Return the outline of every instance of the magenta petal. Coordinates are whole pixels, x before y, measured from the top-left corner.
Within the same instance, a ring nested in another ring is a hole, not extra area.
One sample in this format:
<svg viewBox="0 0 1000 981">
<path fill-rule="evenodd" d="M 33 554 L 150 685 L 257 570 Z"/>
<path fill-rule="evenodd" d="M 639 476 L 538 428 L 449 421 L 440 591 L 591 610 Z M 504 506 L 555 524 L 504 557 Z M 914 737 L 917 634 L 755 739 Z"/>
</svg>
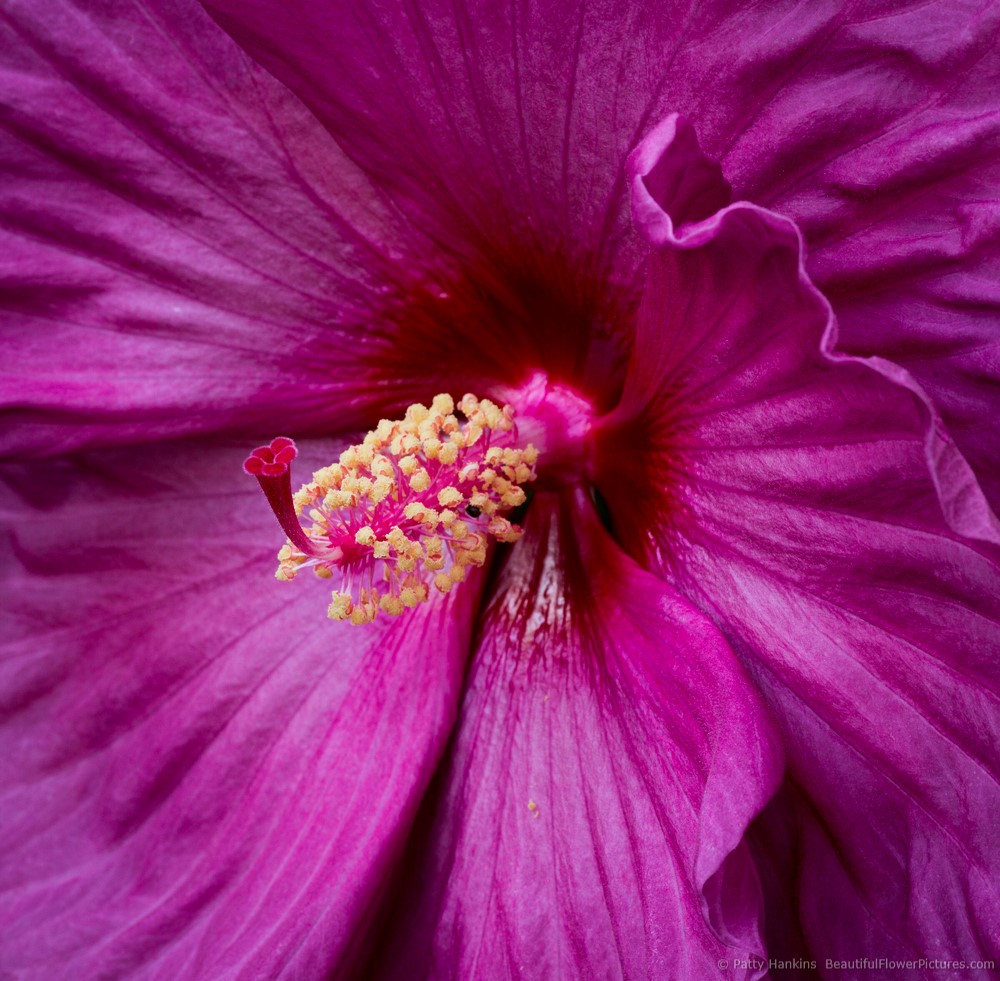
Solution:
<svg viewBox="0 0 1000 981">
<path fill-rule="evenodd" d="M 645 411 L 664 423 L 675 457 L 675 512 L 654 534 L 654 553 L 687 596 L 712 615 L 773 707 L 786 740 L 790 774 L 787 794 L 762 817 L 755 840 L 772 911 L 794 902 L 795 929 L 814 956 L 846 959 L 869 953 L 972 959 L 998 956 L 1000 770 L 995 750 L 1000 734 L 1000 586 L 995 520 L 963 460 L 941 429 L 928 399 L 905 372 L 893 363 L 837 355 L 828 307 L 803 273 L 795 225 L 769 212 L 740 203 L 673 235 L 662 217 L 662 249 L 653 257 L 634 363 L 620 413 L 635 420 Z M 632 189 L 643 208 L 650 199 L 639 172 Z M 680 281 L 688 291 L 683 306 L 675 302 Z"/>
<path fill-rule="evenodd" d="M 275 428 L 344 431 L 356 402 L 371 404 L 371 385 L 357 364 L 356 324 L 368 319 L 368 299 L 385 268 L 395 265 L 382 242 L 391 234 L 381 198 L 293 96 L 249 60 L 195 5 L 177 0 L 149 7 L 117 2 L 87 7 L 57 0 L 43 6 L 17 3 L 0 25 L 0 82 L 5 94 L 0 154 L 6 176 L 0 192 L 3 334 L 0 344 L 1 450 L 22 455 L 202 431 L 257 433 Z"/>
<path fill-rule="evenodd" d="M 532 503 L 525 537 L 510 556 L 485 616 L 453 746 L 426 812 L 423 833 L 410 849 L 411 877 L 385 935 L 393 941 L 380 967 L 388 976 L 507 977 L 526 964 L 537 977 L 648 977 L 685 979 L 716 976 L 718 959 L 761 952 L 759 887 L 743 836 L 781 778 L 781 757 L 768 720 L 732 653 L 710 622 L 670 589 L 628 560 L 600 527 L 587 500 L 563 507 L 543 494 Z M 763 972 L 743 969 L 726 976 L 754 977 Z"/>
<path fill-rule="evenodd" d="M 156 451 L 102 453 L 75 464 L 38 464 L 30 477 L 9 466 L 2 513 L 14 530 L 1 588 L 5 608 L 0 713 L 5 751 L 0 761 L 0 963 L 20 976 L 319 977 L 350 966 L 454 721 L 477 589 L 473 585 L 398 619 L 359 629 L 325 620 L 328 586 L 302 577 L 294 585 L 273 580 L 274 559 L 260 543 L 274 539 L 273 519 L 254 484 L 241 473 L 236 450 L 167 444 Z M 315 449 L 305 445 L 307 464 L 321 462 Z"/>
</svg>

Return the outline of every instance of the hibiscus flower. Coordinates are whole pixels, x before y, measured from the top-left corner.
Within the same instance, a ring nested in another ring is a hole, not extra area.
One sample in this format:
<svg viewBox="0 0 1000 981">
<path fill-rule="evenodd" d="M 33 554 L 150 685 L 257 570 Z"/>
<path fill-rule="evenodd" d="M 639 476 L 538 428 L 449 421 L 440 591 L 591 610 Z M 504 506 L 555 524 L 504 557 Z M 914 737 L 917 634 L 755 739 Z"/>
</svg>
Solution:
<svg viewBox="0 0 1000 981">
<path fill-rule="evenodd" d="M 3 23 L 5 364 L 3 766 L 0 965 L 25 977 L 763 977 L 771 957 L 807 976 L 866 976 L 863 958 L 965 960 L 968 977 L 988 977 L 998 952 L 998 644 L 996 374 L 998 10 L 990 4 L 754 5 L 363 5 L 255 0 L 143 6 L 7 3 Z M 360 493 L 419 507 L 381 556 L 381 525 L 323 544 L 323 526 L 350 516 Z M 383 420 L 391 461 L 377 474 L 373 444 L 344 458 L 371 486 L 332 487 L 332 464 Z M 387 555 L 401 573 L 387 603 L 344 572 Z M 278 436 L 253 464 L 284 531 L 240 466 L 254 444 Z M 289 466 L 308 484 L 296 518 Z"/>
</svg>

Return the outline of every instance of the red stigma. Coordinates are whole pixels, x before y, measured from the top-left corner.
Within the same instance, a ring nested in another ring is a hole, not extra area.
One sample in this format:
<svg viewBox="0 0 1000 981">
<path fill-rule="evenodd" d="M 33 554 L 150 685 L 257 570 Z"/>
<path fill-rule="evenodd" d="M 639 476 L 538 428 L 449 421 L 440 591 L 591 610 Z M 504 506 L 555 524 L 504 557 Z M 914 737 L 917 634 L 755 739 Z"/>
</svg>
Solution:
<svg viewBox="0 0 1000 981">
<path fill-rule="evenodd" d="M 243 461 L 243 472 L 256 478 L 268 501 L 274 514 L 289 540 L 305 554 L 317 554 L 316 546 L 303 532 L 296 515 L 291 491 L 290 468 L 291 461 L 297 457 L 297 449 L 292 439 L 285 437 L 275 437 L 269 445 L 258 447 Z"/>
</svg>

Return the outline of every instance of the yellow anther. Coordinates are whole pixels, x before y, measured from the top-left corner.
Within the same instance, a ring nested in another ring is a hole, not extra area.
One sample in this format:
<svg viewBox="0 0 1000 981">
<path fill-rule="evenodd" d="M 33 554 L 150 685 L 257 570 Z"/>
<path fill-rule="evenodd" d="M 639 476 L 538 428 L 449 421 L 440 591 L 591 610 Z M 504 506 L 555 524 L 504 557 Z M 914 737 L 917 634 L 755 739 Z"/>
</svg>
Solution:
<svg viewBox="0 0 1000 981">
<path fill-rule="evenodd" d="M 436 459 L 443 445 L 440 440 L 435 437 L 424 439 L 422 446 L 423 454 L 429 459 Z"/>
<path fill-rule="evenodd" d="M 438 455 L 438 460 L 442 463 L 449 466 L 453 465 L 456 461 L 458 457 L 459 447 L 452 441 L 442 445 Z"/>
<path fill-rule="evenodd" d="M 441 490 L 437 496 L 438 503 L 443 507 L 451 507 L 459 504 L 464 498 L 460 491 L 455 486 L 448 486 Z"/>
<path fill-rule="evenodd" d="M 411 587 L 406 587 L 401 592 L 400 597 L 401 601 L 405 607 L 410 608 L 415 607 L 424 600 L 418 589 Z"/>
<path fill-rule="evenodd" d="M 389 551 L 390 547 L 388 541 L 376 541 L 373 546 L 373 556 L 378 559 L 384 559 L 389 557 Z"/>
<path fill-rule="evenodd" d="M 534 445 L 529 443 L 523 452 L 523 461 L 530 466 L 534 466 L 537 462 L 539 454 L 538 449 Z"/>
<path fill-rule="evenodd" d="M 376 537 L 374 530 L 369 526 L 364 526 L 355 533 L 355 541 L 359 544 L 365 546 L 375 545 Z"/>
<path fill-rule="evenodd" d="M 390 476 L 379 476 L 375 482 L 369 494 L 372 503 L 377 505 L 387 498 L 395 489 L 395 482 Z"/>
<path fill-rule="evenodd" d="M 490 447 L 483 456 L 486 463 L 494 466 L 499 464 L 503 459 L 503 449 L 499 447 Z"/>
<path fill-rule="evenodd" d="M 457 513 L 450 509 L 444 509 L 439 514 L 440 523 L 447 528 L 457 519 Z"/>
<path fill-rule="evenodd" d="M 443 569 L 446 565 L 443 555 L 437 556 L 429 556 L 423 561 L 424 568 L 430 571 L 435 571 Z"/>
<path fill-rule="evenodd" d="M 379 605 L 382 610 L 391 616 L 397 616 L 402 614 L 405 608 L 404 604 L 400 597 L 389 594 L 382 595 Z"/>
<path fill-rule="evenodd" d="M 300 515 L 307 505 L 313 502 L 314 494 L 308 485 L 302 488 L 293 495 L 293 504 L 296 515 Z"/>
<path fill-rule="evenodd" d="M 336 510 L 353 506 L 354 502 L 354 498 L 352 494 L 343 490 L 329 490 L 326 495 L 323 502 L 326 507 L 331 509 Z"/>
<path fill-rule="evenodd" d="M 375 454 L 375 448 L 371 445 L 366 441 L 356 448 L 356 457 L 359 464 L 368 467 L 373 461 Z"/>
<path fill-rule="evenodd" d="M 424 421 L 430 414 L 430 410 L 425 406 L 419 403 L 416 403 L 409 406 L 406 411 L 406 420 L 410 422 L 419 423 Z"/>
<path fill-rule="evenodd" d="M 503 506 L 512 508 L 517 507 L 524 503 L 526 499 L 525 493 L 521 487 L 515 487 L 503 494 L 501 498 L 501 502 Z"/>
<path fill-rule="evenodd" d="M 442 593 L 448 593 L 452 588 L 454 584 L 454 581 L 451 576 L 445 573 L 438 573 L 434 578 L 433 583 L 436 589 Z"/>
<path fill-rule="evenodd" d="M 295 571 L 287 568 L 282 565 L 275 572 L 275 578 L 279 581 L 290 581 L 294 579 L 296 575 Z"/>
<path fill-rule="evenodd" d="M 410 541 L 402 530 L 397 526 L 393 526 L 386 538 L 389 545 L 398 553 L 404 552 L 410 543 Z"/>
<path fill-rule="evenodd" d="M 410 477 L 409 484 L 411 489 L 416 492 L 420 493 L 428 489 L 431 482 L 430 477 L 425 469 L 420 468 Z"/>
<path fill-rule="evenodd" d="M 462 521 L 456 520 L 450 526 L 449 531 L 453 538 L 457 540 L 464 539 L 468 532 L 468 525 Z"/>
<path fill-rule="evenodd" d="M 502 427 L 504 423 L 504 416 L 499 406 L 487 399 L 483 399 L 480 403 L 479 407 L 485 419 L 486 424 L 489 428 L 498 429 Z"/>
<path fill-rule="evenodd" d="M 466 577 L 466 568 L 462 565 L 454 564 L 449 571 L 448 575 L 451 580 L 456 583 L 462 582 Z"/>
<path fill-rule="evenodd" d="M 398 464 L 400 471 L 407 476 L 411 475 L 416 472 L 420 465 L 416 457 L 411 455 L 400 457 Z"/>
<path fill-rule="evenodd" d="M 480 474 L 479 479 L 484 486 L 489 487 L 497 477 L 496 471 L 491 468 L 484 468 Z"/>
<path fill-rule="evenodd" d="M 337 620 L 342 620 L 346 619 L 350 616 L 353 609 L 353 604 L 350 595 L 345 592 L 334 592 L 332 595 L 332 600 L 328 608 L 328 617 Z"/>
<path fill-rule="evenodd" d="M 420 439 L 415 434 L 406 434 L 401 437 L 400 442 L 400 448 L 403 453 L 412 453 L 418 450 L 421 445 Z"/>
<path fill-rule="evenodd" d="M 431 411 L 436 414 L 446 416 L 454 412 L 454 401 L 450 395 L 442 393 L 435 396 L 431 404 Z"/>
<path fill-rule="evenodd" d="M 316 576 L 323 579 L 327 579 L 332 578 L 333 574 L 332 570 L 326 566 L 318 566 L 320 565 L 314 567 L 314 571 Z"/>
</svg>

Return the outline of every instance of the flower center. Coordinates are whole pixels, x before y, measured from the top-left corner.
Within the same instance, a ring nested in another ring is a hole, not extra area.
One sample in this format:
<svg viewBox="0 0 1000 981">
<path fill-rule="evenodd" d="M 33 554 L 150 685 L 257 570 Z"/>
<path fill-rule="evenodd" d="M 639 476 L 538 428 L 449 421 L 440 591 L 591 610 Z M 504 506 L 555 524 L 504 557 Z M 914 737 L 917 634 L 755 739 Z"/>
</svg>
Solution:
<svg viewBox="0 0 1000 981">
<path fill-rule="evenodd" d="M 585 398 L 566 386 L 551 382 L 545 373 L 537 372 L 521 387 L 500 390 L 502 397 L 517 408 L 518 428 L 522 439 L 527 440 L 537 448 L 542 458 L 538 476 L 540 486 L 551 488 L 575 484 L 585 479 L 590 471 L 593 420 L 595 414 L 593 405 Z"/>
<path fill-rule="evenodd" d="M 520 537 L 521 530 L 503 515 L 526 501 L 523 485 L 534 480 L 539 451 L 530 443 L 520 447 L 513 408 L 466 395 L 457 406 L 449 395 L 437 395 L 430 406 L 411 405 L 402 421 L 383 420 L 361 443 L 344 451 L 337 462 L 320 470 L 293 495 L 290 483 L 290 463 L 298 453 L 292 441 L 282 436 L 254 450 L 244 463 L 244 471 L 257 478 L 288 540 L 279 553 L 278 580 L 292 580 L 302 568 L 311 568 L 321 578 L 339 577 L 339 589 L 334 591 L 327 615 L 359 624 L 373 621 L 380 610 L 394 616 L 428 599 L 431 587 L 445 594 L 465 578 L 469 567 L 485 564 L 488 536 L 507 543 Z M 303 528 L 299 519 L 305 511 L 312 524 Z"/>
</svg>

